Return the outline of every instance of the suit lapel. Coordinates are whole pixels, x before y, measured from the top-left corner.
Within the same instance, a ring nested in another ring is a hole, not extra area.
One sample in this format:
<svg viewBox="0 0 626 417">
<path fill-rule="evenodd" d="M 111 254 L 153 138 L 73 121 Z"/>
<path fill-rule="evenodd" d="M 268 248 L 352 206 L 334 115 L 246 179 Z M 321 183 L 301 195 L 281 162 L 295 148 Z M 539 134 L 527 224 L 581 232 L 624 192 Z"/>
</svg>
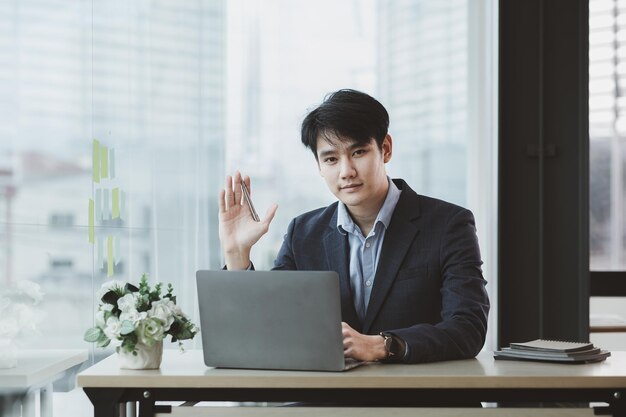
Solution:
<svg viewBox="0 0 626 417">
<path fill-rule="evenodd" d="M 323 243 L 329 270 L 337 271 L 340 279 L 340 288 L 342 319 L 356 330 L 360 330 L 361 324 L 354 307 L 350 283 L 348 257 L 349 259 L 349 246 L 347 236 L 341 234 L 337 229 L 337 212 L 335 211 L 326 233 L 323 238 Z"/>
<path fill-rule="evenodd" d="M 402 189 L 402 193 L 394 211 L 390 225 L 386 231 L 373 286 L 363 326 L 362 333 L 367 334 L 372 324 L 384 302 L 402 263 L 419 230 L 416 224 L 413 220 L 419 216 L 419 203 L 417 194 L 403 182 L 397 186 Z"/>
</svg>

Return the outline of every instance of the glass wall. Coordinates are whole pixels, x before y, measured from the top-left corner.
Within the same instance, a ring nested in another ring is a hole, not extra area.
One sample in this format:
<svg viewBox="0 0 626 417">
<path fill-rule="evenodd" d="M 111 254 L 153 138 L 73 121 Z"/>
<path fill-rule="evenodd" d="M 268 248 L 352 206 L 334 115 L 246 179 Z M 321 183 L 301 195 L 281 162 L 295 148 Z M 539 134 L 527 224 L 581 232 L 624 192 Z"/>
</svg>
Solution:
<svg viewBox="0 0 626 417">
<path fill-rule="evenodd" d="M 320 176 L 313 155 L 300 144 L 299 126 L 307 111 L 321 102 L 326 94 L 341 88 L 355 88 L 376 96 L 389 110 L 395 152 L 388 166 L 390 176 L 404 178 L 415 191 L 462 205 L 474 210 L 495 312 L 496 156 L 495 1 L 399 0 L 330 1 L 248 0 L 121 1 L 7 0 L 0 4 L 0 292 L 30 281 L 39 285 L 44 297 L 32 308 L 37 331 L 24 328 L 16 342 L 22 348 L 89 348 L 96 358 L 111 352 L 95 348 L 83 341 L 83 333 L 93 324 L 97 292 L 102 283 L 113 279 L 137 282 L 143 273 L 149 274 L 151 282 L 173 283 L 180 306 L 196 320 L 195 270 L 222 267 L 217 228 L 217 197 L 226 175 L 238 169 L 252 177 L 253 200 L 261 216 L 273 202 L 280 206 L 268 234 L 255 246 L 252 256 L 258 269 L 270 268 L 291 218 L 334 201 Z M 186 347 L 201 347 L 198 339 Z"/>
<path fill-rule="evenodd" d="M 626 148 L 624 144 L 626 137 L 626 120 L 623 115 L 626 105 L 623 96 L 623 87 L 626 80 L 626 53 L 622 44 L 626 36 L 626 27 L 623 22 L 626 15 L 626 0 L 590 0 L 589 5 L 589 99 L 590 152 L 590 265 L 592 270 L 626 270 L 626 219 L 624 167 L 626 156 Z"/>
</svg>

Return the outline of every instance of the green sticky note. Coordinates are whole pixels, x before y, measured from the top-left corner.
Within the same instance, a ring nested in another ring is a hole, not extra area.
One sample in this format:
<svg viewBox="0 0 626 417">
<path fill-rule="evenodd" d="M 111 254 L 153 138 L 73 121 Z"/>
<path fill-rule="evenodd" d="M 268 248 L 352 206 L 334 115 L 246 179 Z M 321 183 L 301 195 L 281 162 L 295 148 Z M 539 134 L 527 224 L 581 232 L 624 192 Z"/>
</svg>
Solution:
<svg viewBox="0 0 626 417">
<path fill-rule="evenodd" d="M 93 244 L 95 243 L 94 230 L 94 201 L 93 199 L 89 199 L 88 227 L 89 243 Z"/>
<path fill-rule="evenodd" d="M 119 218 L 120 216 L 120 209 L 119 188 L 113 188 L 112 193 L 112 218 Z"/>
<path fill-rule="evenodd" d="M 103 178 L 107 178 L 109 177 L 108 172 L 109 172 L 108 165 L 108 156 L 109 158 L 108 148 L 104 146 L 100 146 L 100 177 Z"/>
<path fill-rule="evenodd" d="M 100 182 L 100 148 L 98 140 L 93 139 L 93 143 L 92 160 L 93 182 L 98 183 Z"/>
<path fill-rule="evenodd" d="M 97 264 L 97 270 L 100 271 L 103 269 L 103 260 L 104 246 L 103 237 L 99 235 L 98 240 L 96 246 L 97 257 L 97 261 L 96 266 Z"/>
<path fill-rule="evenodd" d="M 114 253 L 117 255 L 115 259 L 115 263 L 117 266 L 121 260 L 120 241 L 119 235 L 114 238 Z"/>
<path fill-rule="evenodd" d="M 114 270 L 113 248 L 113 237 L 108 235 L 107 240 L 107 277 L 109 277 L 113 276 Z"/>
<path fill-rule="evenodd" d="M 115 179 L 115 152 L 113 148 L 112 147 L 109 151 L 109 175 L 111 179 Z"/>
</svg>

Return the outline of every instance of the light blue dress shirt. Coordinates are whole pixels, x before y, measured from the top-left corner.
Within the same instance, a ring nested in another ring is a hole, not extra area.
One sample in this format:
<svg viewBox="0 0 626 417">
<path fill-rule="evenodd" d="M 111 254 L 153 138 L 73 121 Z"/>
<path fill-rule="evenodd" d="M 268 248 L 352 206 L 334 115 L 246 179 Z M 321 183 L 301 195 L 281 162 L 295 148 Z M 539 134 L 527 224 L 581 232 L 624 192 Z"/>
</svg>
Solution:
<svg viewBox="0 0 626 417">
<path fill-rule="evenodd" d="M 394 183 L 388 177 L 389 187 L 387 196 L 367 237 L 364 236 L 359 226 L 355 224 L 344 204 L 339 201 L 338 208 L 337 227 L 340 233 L 348 236 L 350 252 L 349 268 L 352 296 L 357 314 L 362 322 L 364 321 L 378 264 L 386 230 L 389 226 L 390 222 L 401 192 Z"/>
</svg>

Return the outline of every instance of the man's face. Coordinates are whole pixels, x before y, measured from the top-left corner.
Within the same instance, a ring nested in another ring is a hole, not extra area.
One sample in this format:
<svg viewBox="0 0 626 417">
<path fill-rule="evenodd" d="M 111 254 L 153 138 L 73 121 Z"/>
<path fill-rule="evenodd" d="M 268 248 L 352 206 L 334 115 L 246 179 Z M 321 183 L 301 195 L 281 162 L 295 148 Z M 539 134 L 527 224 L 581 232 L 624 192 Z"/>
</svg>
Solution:
<svg viewBox="0 0 626 417">
<path fill-rule="evenodd" d="M 388 184 L 385 167 L 385 163 L 391 159 L 392 149 L 391 137 L 387 135 L 383 142 L 382 149 L 379 149 L 374 139 L 362 146 L 350 139 L 344 140 L 331 136 L 327 140 L 320 136 L 317 140 L 317 155 L 320 172 L 331 192 L 349 208 L 380 208 L 375 206 L 384 200 L 387 192 Z"/>
</svg>

